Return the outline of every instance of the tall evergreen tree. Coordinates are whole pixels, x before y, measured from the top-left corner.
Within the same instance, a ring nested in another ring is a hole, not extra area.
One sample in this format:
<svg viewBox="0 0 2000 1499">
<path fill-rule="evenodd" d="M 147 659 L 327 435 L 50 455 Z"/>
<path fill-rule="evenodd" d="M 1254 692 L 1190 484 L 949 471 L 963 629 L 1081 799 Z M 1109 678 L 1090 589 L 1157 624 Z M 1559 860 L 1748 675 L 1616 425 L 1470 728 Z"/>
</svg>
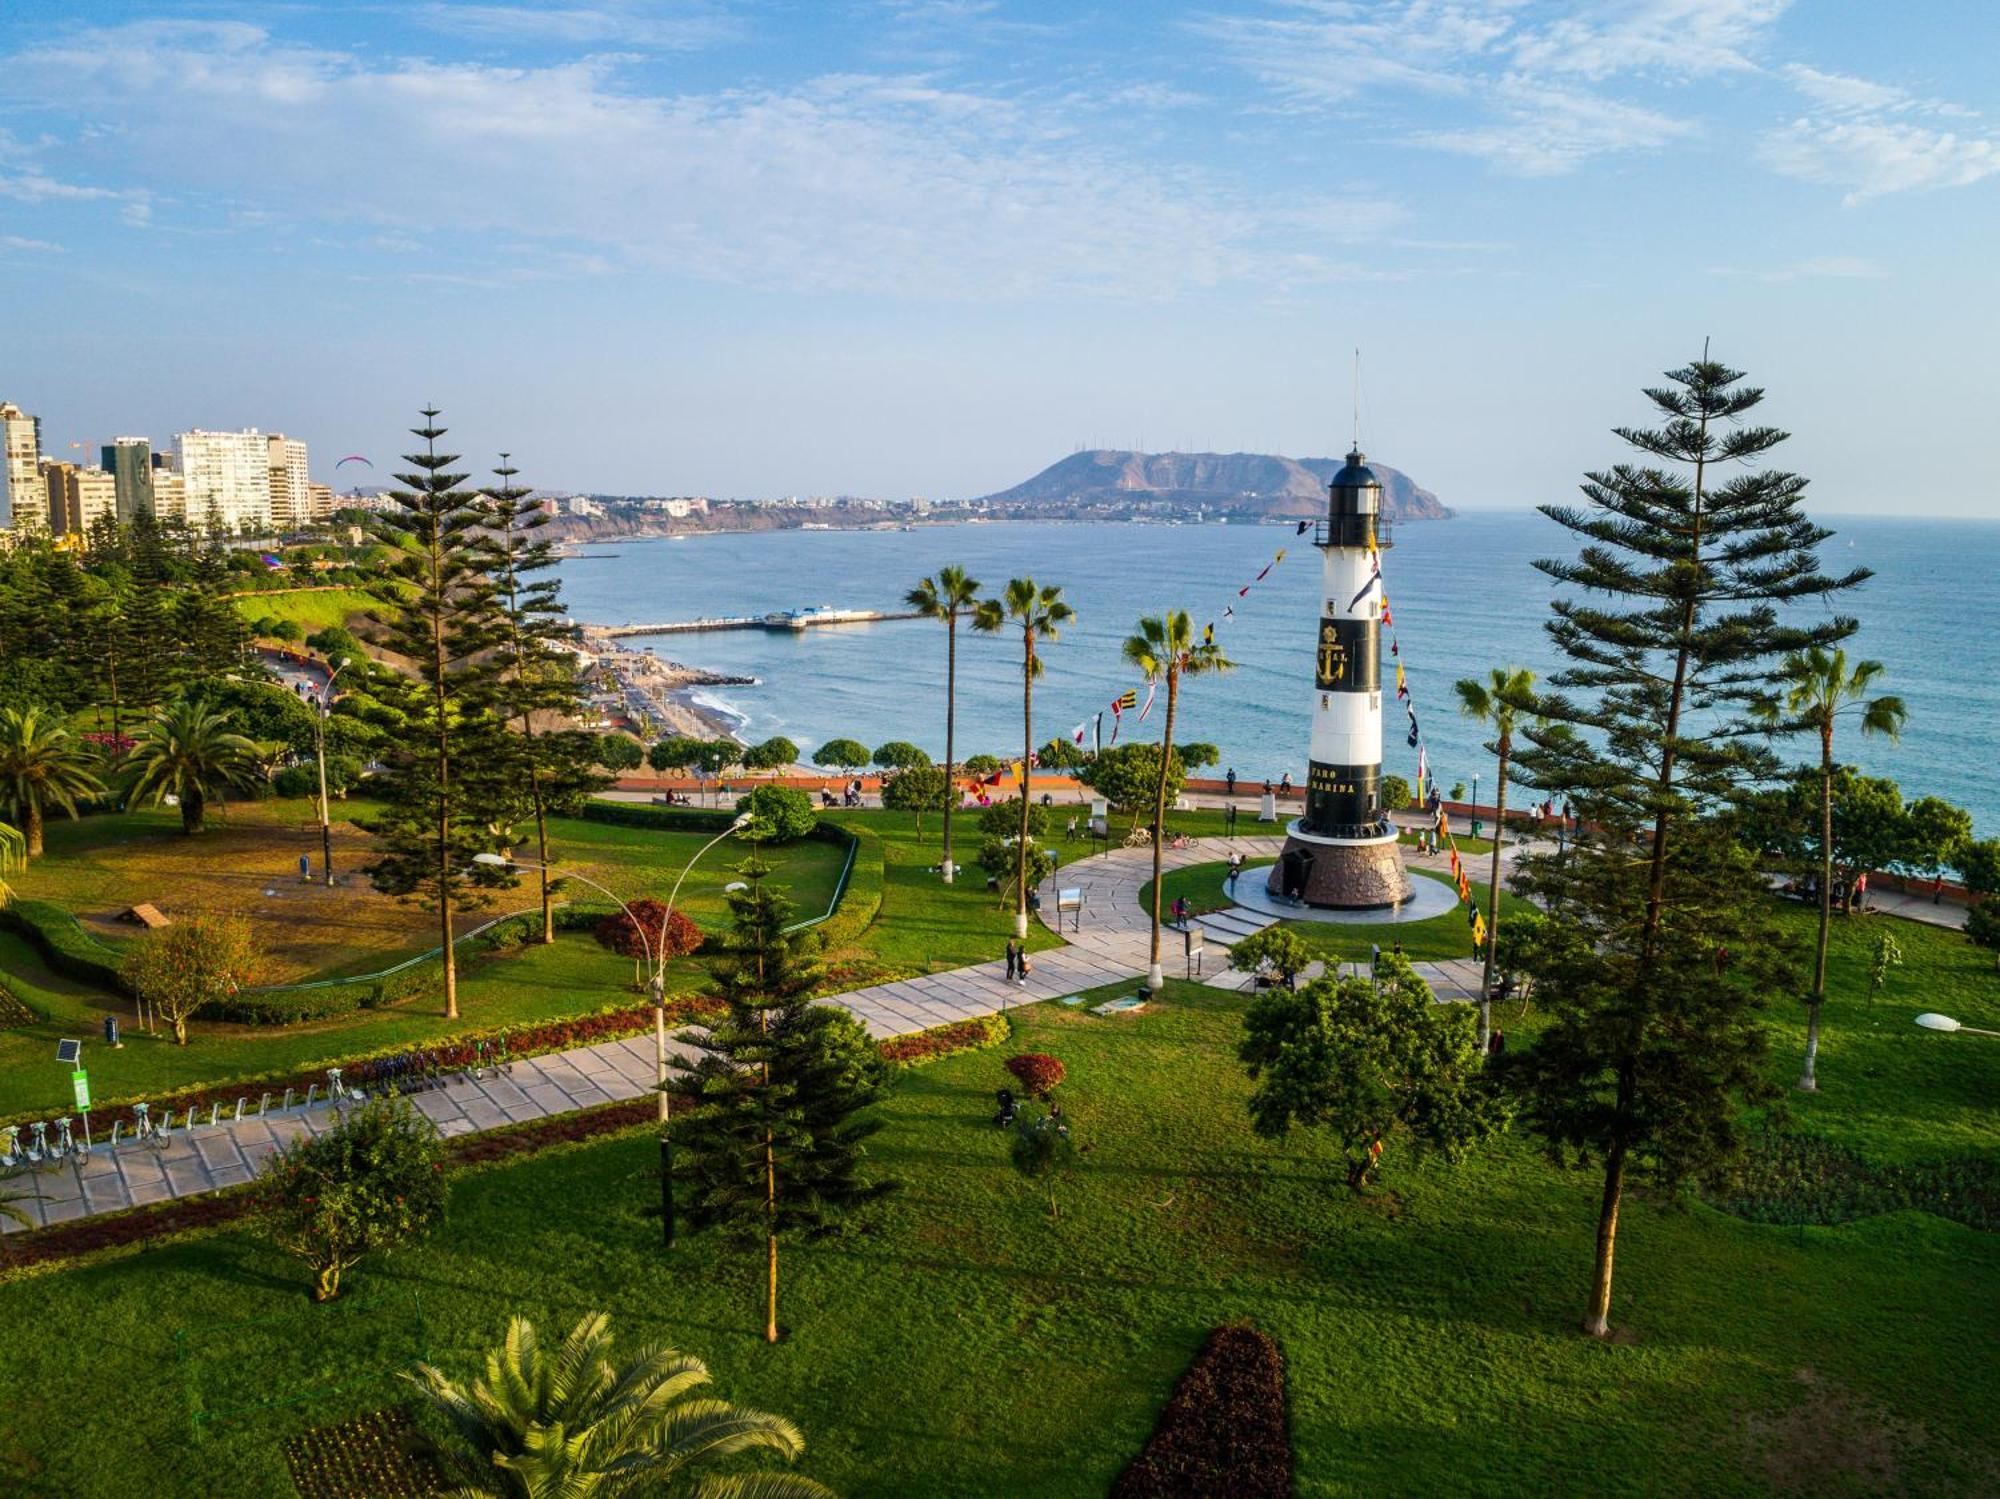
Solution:
<svg viewBox="0 0 2000 1499">
<path fill-rule="evenodd" d="M 384 683 L 384 692 L 405 721 L 379 782 L 387 810 L 374 828 L 383 850 L 367 871 L 377 890 L 419 900 L 439 916 L 446 1017 L 458 1016 L 453 920 L 455 907 L 476 902 L 478 888 L 507 881 L 504 871 L 473 863 L 473 854 L 490 850 L 496 842 L 491 825 L 505 748 L 493 706 L 493 672 L 487 655 L 498 641 L 494 595 L 480 530 L 487 514 L 479 494 L 461 487 L 466 476 L 449 469 L 458 456 L 438 452 L 437 409 L 424 409 L 425 426 L 413 430 L 424 450 L 404 456 L 412 471 L 396 476 L 407 488 L 391 491 L 396 507 L 379 531 L 392 547 L 384 596 L 383 644 L 407 660 L 412 677 Z"/>
<path fill-rule="evenodd" d="M 494 472 L 500 483 L 486 492 L 488 569 L 494 591 L 497 642 L 492 661 L 496 711 L 517 731 L 508 744 L 524 806 L 534 821 L 544 944 L 555 941 L 548 819 L 553 803 L 576 801 L 604 780 L 594 772 L 595 748 L 559 731 L 559 721 L 576 716 L 583 696 L 572 658 L 555 648 L 569 628 L 557 578 L 542 577 L 557 561 L 556 545 L 541 533 L 549 517 L 530 500 L 531 490 L 513 483 L 518 474 L 504 452 Z"/>
<path fill-rule="evenodd" d="M 766 1253 L 765 1338 L 778 1341 L 779 1238 L 789 1234 L 823 1235 L 848 1212 L 892 1189 L 891 1182 L 863 1180 L 865 1141 L 880 1125 L 864 1111 L 882 1092 L 883 1066 L 863 1027 L 846 1011 L 810 1001 L 823 970 L 812 955 L 818 939 L 812 931 L 787 932 L 796 908 L 764 882 L 770 867 L 755 856 L 738 868 L 746 886 L 729 894 L 732 925 L 712 971 L 725 1013 L 706 1033 L 691 1037 L 699 1055 L 677 1065 L 699 1106 L 681 1130 L 684 1178 L 690 1183 L 689 1219 L 698 1227 L 718 1226 L 745 1243 L 761 1243 Z"/>
<path fill-rule="evenodd" d="M 1815 549 L 1829 536 L 1801 511 L 1805 479 L 1783 472 L 1750 470 L 1719 481 L 1717 469 L 1752 462 L 1784 440 L 1781 431 L 1740 422 L 1764 396 L 1705 355 L 1646 392 L 1663 425 L 1617 433 L 1653 463 L 1624 463 L 1588 476 L 1582 505 L 1545 505 L 1542 512 L 1582 541 L 1577 558 L 1536 563 L 1563 588 L 1547 630 L 1569 664 L 1552 679 L 1553 694 L 1514 706 L 1539 711 L 1549 723 L 1529 726 L 1519 760 L 1531 784 L 1570 799 L 1583 829 L 1568 857 L 1526 860 L 1521 882 L 1559 914 L 1575 940 L 1556 944 L 1527 967 L 1550 1023 L 1517 1063 L 1525 1119 L 1558 1155 L 1590 1161 L 1602 1170 L 1595 1266 L 1583 1330 L 1607 1336 L 1619 1212 L 1628 1178 L 1668 1188 L 1723 1167 L 1740 1149 L 1739 1114 L 1744 1103 L 1770 1096 L 1760 1004 L 1771 988 L 1796 987 L 1796 975 L 1762 899 L 1760 870 L 1733 835 L 1734 808 L 1750 782 L 1775 768 L 1752 711 L 1786 654 L 1834 644 L 1856 628 L 1825 605 L 1868 573 L 1822 574 Z"/>
</svg>

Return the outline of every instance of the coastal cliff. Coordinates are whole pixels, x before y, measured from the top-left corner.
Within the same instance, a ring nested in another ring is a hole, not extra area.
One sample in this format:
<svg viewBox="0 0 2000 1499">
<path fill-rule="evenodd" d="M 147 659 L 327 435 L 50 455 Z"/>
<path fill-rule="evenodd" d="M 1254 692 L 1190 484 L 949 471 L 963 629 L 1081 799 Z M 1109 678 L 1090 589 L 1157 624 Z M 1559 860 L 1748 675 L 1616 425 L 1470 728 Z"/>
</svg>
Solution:
<svg viewBox="0 0 2000 1499">
<path fill-rule="evenodd" d="M 1245 517 L 1306 518 L 1320 514 L 1326 505 L 1326 485 L 1345 460 L 1334 458 L 1295 458 L 1253 453 L 1148 453 L 1126 450 L 1086 450 L 1072 454 L 1019 485 L 984 497 L 986 505 L 1061 509 L 1153 505 L 1202 508 Z M 1368 464 L 1383 484 L 1385 514 L 1397 521 L 1448 518 L 1452 512 L 1432 493 L 1395 468 L 1371 459 Z"/>
</svg>

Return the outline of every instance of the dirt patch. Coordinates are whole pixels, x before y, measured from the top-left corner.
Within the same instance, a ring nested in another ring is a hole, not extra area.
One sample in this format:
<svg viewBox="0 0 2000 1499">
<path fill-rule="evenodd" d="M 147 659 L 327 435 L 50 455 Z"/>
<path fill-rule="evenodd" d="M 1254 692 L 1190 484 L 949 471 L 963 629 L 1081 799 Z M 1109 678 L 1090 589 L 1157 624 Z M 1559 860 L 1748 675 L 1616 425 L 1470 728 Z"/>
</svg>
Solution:
<svg viewBox="0 0 2000 1499">
<path fill-rule="evenodd" d="M 1832 1478 L 1862 1492 L 1892 1493 L 1901 1491 L 1901 1455 L 1929 1440 L 1926 1428 L 1832 1383 L 1808 1367 L 1799 1369 L 1793 1378 L 1803 1387 L 1803 1397 L 1789 1409 L 1751 1414 L 1745 1419 L 1746 1466 L 1778 1493 L 1824 1492 Z"/>
</svg>

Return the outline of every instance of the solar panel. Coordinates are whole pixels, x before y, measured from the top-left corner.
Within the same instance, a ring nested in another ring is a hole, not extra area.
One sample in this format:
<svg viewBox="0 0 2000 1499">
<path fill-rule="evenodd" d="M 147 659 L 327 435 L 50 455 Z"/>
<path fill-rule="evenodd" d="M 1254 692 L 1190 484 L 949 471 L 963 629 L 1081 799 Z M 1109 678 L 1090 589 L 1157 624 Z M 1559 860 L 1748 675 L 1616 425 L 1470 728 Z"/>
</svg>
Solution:
<svg viewBox="0 0 2000 1499">
<path fill-rule="evenodd" d="M 57 1059 L 59 1063 L 75 1066 L 80 1062 L 82 1041 L 73 1039 L 63 1039 L 58 1041 Z"/>
</svg>

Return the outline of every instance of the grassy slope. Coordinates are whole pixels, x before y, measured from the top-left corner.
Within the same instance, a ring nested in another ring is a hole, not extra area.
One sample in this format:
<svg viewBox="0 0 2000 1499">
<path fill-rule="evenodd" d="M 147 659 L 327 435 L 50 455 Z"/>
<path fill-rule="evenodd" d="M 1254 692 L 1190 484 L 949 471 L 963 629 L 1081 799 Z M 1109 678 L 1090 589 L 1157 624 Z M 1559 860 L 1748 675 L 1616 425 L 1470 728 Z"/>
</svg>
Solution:
<svg viewBox="0 0 2000 1499">
<path fill-rule="evenodd" d="M 245 619 L 254 622 L 268 616 L 298 623 L 308 634 L 333 626 L 346 626 L 353 617 L 383 608 L 382 602 L 362 588 L 333 588 L 278 592 L 258 592 L 241 595 L 235 601 Z"/>
<path fill-rule="evenodd" d="M 127 1024 L 127 1044 L 117 1052 L 93 1043 L 86 1052 L 95 1097 L 106 1100 L 144 1096 L 214 1081 L 299 1069 L 365 1050 L 424 1045 L 460 1031 L 583 1013 L 632 1000 L 632 964 L 601 949 L 586 933 L 563 934 L 553 947 L 534 946 L 495 954 L 462 951 L 461 1020 L 448 1023 L 428 998 L 291 1027 L 265 1028 L 196 1022 L 187 1049 L 130 1030 L 130 1002 L 103 996 L 49 973 L 22 939 L 0 932 L 0 980 L 48 1019 L 34 1026 L 0 1031 L 0 1116 L 62 1106 L 67 1078 L 49 1060 L 60 1036 L 97 1040 L 105 1012 L 117 1012 Z M 559 857 L 617 891 L 665 897 L 678 873 L 708 835 L 661 832 L 562 819 L 555 824 Z M 844 855 L 833 845 L 802 841 L 770 855 L 803 917 L 819 915 L 831 900 Z M 733 877 L 728 848 L 714 850 L 683 885 L 680 905 L 705 926 L 719 925 L 725 909 L 721 886 Z M 118 871 L 117 860 L 62 859 L 54 853 L 34 868 L 49 887 L 65 869 L 74 895 L 88 869 Z M 388 965 L 431 940 L 427 931 L 399 948 L 356 954 L 343 967 L 351 971 Z M 671 964 L 669 989 L 677 993 L 705 983 L 703 967 L 691 957 Z M 64 830 L 72 837 L 105 839 L 130 819 L 92 818 Z M 531 885 L 496 901 L 493 912 L 529 907 L 537 899 Z M 56 899 L 50 888 L 28 887 L 21 893 Z M 287 804 L 264 803 L 237 813 L 260 812 Z"/>
<path fill-rule="evenodd" d="M 391 1398 L 388 1383 L 243 1419 L 192 1443 L 184 1403 L 280 1400 L 314 1377 L 348 1385 L 386 1374 L 415 1350 L 406 1297 L 420 1293 L 430 1355 L 461 1371 L 514 1311 L 565 1327 L 585 1308 L 610 1307 L 625 1338 L 660 1337 L 705 1357 L 727 1396 L 797 1418 L 810 1440 L 806 1469 L 846 1494 L 1096 1496 L 1137 1449 L 1178 1372 L 1213 1323 L 1245 1315 L 1278 1336 L 1286 1355 L 1301 1494 L 1767 1493 L 1785 1475 L 1829 1496 L 1863 1491 L 1852 1455 L 1879 1452 L 1895 1467 L 1880 1487 L 1913 1494 L 1990 1492 L 2000 1461 L 1990 1410 L 2000 1391 L 2000 1241 L 1912 1214 L 1804 1234 L 1633 1202 L 1624 1221 L 1615 1314 L 1633 1344 L 1601 1347 L 1571 1333 L 1586 1284 L 1594 1178 L 1557 1172 L 1517 1138 L 1454 1170 L 1389 1153 L 1385 1193 L 1352 1202 L 1317 1139 L 1259 1142 L 1244 1126 L 1245 1083 L 1231 1056 L 1241 1000 L 1177 983 L 1156 1012 L 1109 1022 L 1051 1005 L 1019 1012 L 1015 1048 L 1051 1051 L 1069 1064 L 1064 1106 L 1093 1154 L 1064 1192 L 1060 1222 L 1013 1175 L 987 1114 L 1005 1050 L 960 1056 L 913 1075 L 886 1108 L 876 1159 L 906 1184 L 874 1232 L 785 1254 L 784 1346 L 757 1342 L 755 1259 L 697 1236 L 663 1262 L 645 1208 L 650 1147 L 642 1132 L 458 1180 L 447 1227 L 430 1246 L 356 1275 L 355 1296 L 395 1295 L 377 1308 L 311 1309 L 297 1270 L 245 1233 L 168 1246 L 128 1260 L 0 1287 L 0 1386 L 0 1463 L 26 1494 L 107 1496 L 213 1488 L 283 1494 L 282 1436 Z M 88 1419 L 105 1389 L 151 1392 L 119 1405 L 117 1440 Z M 179 1329 L 197 1334 L 188 1365 L 171 1363 Z"/>
</svg>

